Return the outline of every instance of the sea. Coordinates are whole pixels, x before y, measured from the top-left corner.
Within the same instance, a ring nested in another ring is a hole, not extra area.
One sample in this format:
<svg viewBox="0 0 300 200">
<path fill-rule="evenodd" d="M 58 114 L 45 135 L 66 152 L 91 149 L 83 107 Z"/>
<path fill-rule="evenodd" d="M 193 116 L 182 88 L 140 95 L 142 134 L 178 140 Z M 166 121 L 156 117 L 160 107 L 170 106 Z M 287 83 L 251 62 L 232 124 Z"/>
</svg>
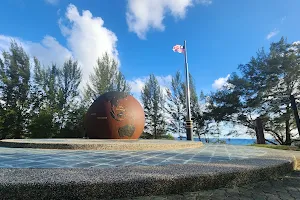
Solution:
<svg viewBox="0 0 300 200">
<path fill-rule="evenodd" d="M 232 138 L 210 138 L 207 140 L 204 139 L 206 138 L 201 138 L 201 140 L 203 143 L 203 144 L 207 143 L 208 144 L 222 144 L 239 145 L 249 145 L 254 144 L 256 143 L 256 139 L 250 139 Z M 199 141 L 199 138 L 195 137 L 194 140 L 195 141 Z M 186 140 L 186 137 L 183 137 L 182 140 Z M 179 136 L 176 140 L 180 140 Z M 271 140 L 272 141 L 276 143 L 275 141 Z"/>
</svg>

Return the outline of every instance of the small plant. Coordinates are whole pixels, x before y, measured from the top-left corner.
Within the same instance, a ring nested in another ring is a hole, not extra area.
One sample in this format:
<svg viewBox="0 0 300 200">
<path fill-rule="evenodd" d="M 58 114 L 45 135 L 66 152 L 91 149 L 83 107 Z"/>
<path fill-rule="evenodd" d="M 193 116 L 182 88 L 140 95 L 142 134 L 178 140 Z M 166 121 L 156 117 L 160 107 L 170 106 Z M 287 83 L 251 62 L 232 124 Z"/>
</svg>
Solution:
<svg viewBox="0 0 300 200">
<path fill-rule="evenodd" d="M 162 138 L 161 139 L 174 140 L 176 139 L 170 134 L 169 134 L 162 136 Z"/>
<path fill-rule="evenodd" d="M 219 140 L 219 143 L 222 144 L 226 144 L 226 141 L 224 140 Z"/>
</svg>

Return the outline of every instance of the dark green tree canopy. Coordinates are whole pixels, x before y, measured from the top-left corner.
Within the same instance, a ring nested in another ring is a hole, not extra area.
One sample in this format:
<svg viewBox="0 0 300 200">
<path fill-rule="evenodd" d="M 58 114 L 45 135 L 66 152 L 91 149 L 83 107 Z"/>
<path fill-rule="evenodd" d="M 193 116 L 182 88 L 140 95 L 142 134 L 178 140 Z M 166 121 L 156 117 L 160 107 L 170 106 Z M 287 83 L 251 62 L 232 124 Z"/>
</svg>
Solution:
<svg viewBox="0 0 300 200">
<path fill-rule="evenodd" d="M 234 72 L 228 81 L 227 87 L 222 90 L 215 92 L 211 97 L 211 105 L 210 103 L 211 114 L 216 121 L 226 121 L 241 124 L 253 130 L 255 127 L 253 121 L 258 116 L 262 118 L 264 122 L 265 131 L 270 134 L 281 144 L 290 144 L 292 135 L 291 131 L 295 128 L 289 96 L 293 94 L 299 93 L 300 68 L 299 45 L 292 43 L 288 43 L 286 39 L 282 38 L 279 42 L 271 43 L 268 54 L 263 49 L 259 50 L 256 57 L 252 57 L 248 63 L 239 65 L 240 76 Z"/>
<path fill-rule="evenodd" d="M 99 96 L 104 93 L 110 91 L 118 91 L 123 92 L 130 93 L 130 87 L 121 71 L 119 69 L 117 61 L 106 53 L 102 56 L 102 57 L 97 60 L 97 64 L 94 68 L 94 73 L 90 75 L 90 83 L 88 83 L 86 88 L 85 91 L 85 97 L 88 101 L 92 102 L 94 100 Z"/>
<path fill-rule="evenodd" d="M 166 123 L 164 113 L 165 100 L 162 89 L 161 88 L 156 77 L 152 74 L 151 74 L 148 81 L 145 84 L 145 85 L 142 90 L 141 94 L 141 98 L 144 108 L 146 123 L 145 121 L 145 125 L 144 136 L 145 134 L 155 139 L 163 137 L 166 133 Z"/>
</svg>

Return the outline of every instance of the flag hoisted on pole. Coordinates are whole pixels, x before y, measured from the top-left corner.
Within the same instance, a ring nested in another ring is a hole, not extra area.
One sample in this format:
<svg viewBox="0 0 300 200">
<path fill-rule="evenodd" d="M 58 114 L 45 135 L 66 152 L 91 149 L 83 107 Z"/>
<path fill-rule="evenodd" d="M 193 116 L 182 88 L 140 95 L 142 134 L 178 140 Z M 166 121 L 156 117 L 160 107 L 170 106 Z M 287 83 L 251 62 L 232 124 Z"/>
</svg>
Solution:
<svg viewBox="0 0 300 200">
<path fill-rule="evenodd" d="M 184 53 L 184 46 L 178 45 L 176 45 L 173 47 L 173 51 L 176 52 L 180 53 Z"/>
<path fill-rule="evenodd" d="M 193 140 L 193 127 L 191 118 L 190 101 L 190 94 L 189 79 L 189 75 L 187 57 L 187 50 L 186 41 L 185 39 L 183 47 L 182 45 L 176 45 L 173 47 L 173 51 L 176 52 L 180 53 L 184 53 L 185 59 L 185 66 L 186 84 L 186 106 L 187 110 L 186 119 L 186 128 L 187 140 Z"/>
</svg>

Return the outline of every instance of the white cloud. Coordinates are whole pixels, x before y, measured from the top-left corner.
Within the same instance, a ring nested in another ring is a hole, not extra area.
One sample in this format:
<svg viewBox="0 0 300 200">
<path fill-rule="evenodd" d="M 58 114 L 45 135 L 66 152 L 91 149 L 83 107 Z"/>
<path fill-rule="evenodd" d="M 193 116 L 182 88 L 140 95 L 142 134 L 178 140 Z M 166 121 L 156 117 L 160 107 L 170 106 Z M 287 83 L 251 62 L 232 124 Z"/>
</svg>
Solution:
<svg viewBox="0 0 300 200">
<path fill-rule="evenodd" d="M 281 23 L 282 23 L 286 20 L 286 16 L 285 16 L 281 18 Z"/>
<path fill-rule="evenodd" d="M 21 45 L 28 54 L 32 57 L 37 57 L 41 62 L 43 64 L 47 66 L 53 63 L 60 65 L 61 65 L 65 62 L 64 61 L 70 58 L 72 58 L 72 55 L 70 51 L 66 48 L 59 44 L 59 42 L 54 38 L 50 36 L 45 36 L 43 40 L 42 41 L 38 43 L 29 41 L 25 41 L 19 38 L 2 35 L 0 35 L 0 51 L 6 50 L 5 51 L 9 50 L 10 44 L 11 41 L 15 41 L 17 44 Z"/>
<path fill-rule="evenodd" d="M 59 2 L 59 0 L 45 0 L 45 2 L 46 2 L 53 5 L 57 5 Z"/>
<path fill-rule="evenodd" d="M 139 78 L 129 81 L 129 84 L 131 88 L 131 92 L 137 94 L 141 92 L 144 86 L 147 79 L 148 78 Z"/>
<path fill-rule="evenodd" d="M 118 61 L 118 52 L 116 48 L 117 38 L 113 32 L 104 27 L 104 21 L 99 17 L 94 17 L 90 11 L 82 11 L 82 16 L 74 5 L 70 4 L 67 9 L 65 16 L 66 17 L 59 20 L 59 26 L 63 35 L 66 38 L 68 47 L 65 47 L 59 43 L 56 39 L 50 36 L 45 36 L 41 42 L 26 41 L 15 37 L 0 35 L 0 50 L 8 50 L 11 40 L 15 40 L 17 43 L 21 44 L 29 55 L 37 57 L 44 65 L 48 65 L 54 62 L 59 65 L 63 64 L 64 61 L 71 57 L 77 60 L 82 68 L 83 78 L 82 86 L 88 81 L 90 73 L 92 73 L 98 57 L 101 57 L 105 51 L 106 52 Z"/>
<path fill-rule="evenodd" d="M 67 9 L 65 19 L 60 19 L 59 23 L 62 33 L 67 39 L 68 46 L 72 52 L 75 59 L 77 59 L 84 68 L 82 69 L 83 73 L 83 80 L 87 82 L 90 72 L 91 74 L 96 63 L 97 58 L 102 56 L 106 52 L 118 60 L 117 41 L 117 36 L 111 31 L 104 26 L 104 22 L 102 18 L 98 17 L 93 17 L 92 13 L 88 10 L 84 10 L 81 15 L 77 9 L 74 5 L 70 4 Z"/>
<path fill-rule="evenodd" d="M 277 35 L 280 31 L 276 29 L 275 29 L 272 31 L 266 36 L 267 40 L 268 40 Z"/>
<path fill-rule="evenodd" d="M 3 50 L 7 51 L 10 45 L 10 42 L 15 39 L 16 43 L 18 39 L 16 38 L 14 38 L 10 37 L 12 38 L 2 35 L 0 35 L 0 51 L 5 51 Z"/>
<path fill-rule="evenodd" d="M 151 29 L 161 31 L 165 30 L 165 27 L 162 20 L 166 17 L 166 13 L 169 12 L 175 18 L 183 19 L 185 16 L 188 8 L 198 3 L 204 5 L 208 5 L 212 3 L 212 0 L 128 0 L 127 10 L 126 14 L 126 18 L 130 33 L 131 32 L 135 32 L 140 39 L 146 39 L 146 33 Z"/>
<path fill-rule="evenodd" d="M 223 77 L 216 79 L 212 85 L 212 86 L 214 89 L 218 89 L 218 90 L 223 88 L 226 84 L 228 79 L 229 79 L 230 75 L 229 73 L 226 77 Z"/>
<path fill-rule="evenodd" d="M 72 54 L 68 49 L 63 46 L 54 38 L 50 36 L 45 36 L 43 40 L 39 43 L 27 42 L 25 42 L 25 49 L 28 49 L 28 52 L 32 55 L 37 57 L 43 64 L 48 65 L 55 63 L 59 65 L 61 65 L 68 59 L 72 58 Z"/>
<path fill-rule="evenodd" d="M 149 78 L 149 76 L 145 77 L 143 77 L 134 79 L 129 81 L 129 84 L 131 88 L 131 91 L 136 98 L 140 100 L 140 95 L 143 88 L 146 82 Z M 157 79 L 159 84 L 160 85 L 164 95 L 165 93 L 166 95 L 166 89 L 169 88 L 170 88 L 172 77 L 171 75 L 166 75 L 168 76 L 156 76 Z"/>
<path fill-rule="evenodd" d="M 170 75 L 166 75 L 168 76 L 156 76 L 156 77 L 158 81 L 158 82 L 161 86 L 168 87 L 170 86 L 172 80 L 172 76 Z"/>
</svg>

